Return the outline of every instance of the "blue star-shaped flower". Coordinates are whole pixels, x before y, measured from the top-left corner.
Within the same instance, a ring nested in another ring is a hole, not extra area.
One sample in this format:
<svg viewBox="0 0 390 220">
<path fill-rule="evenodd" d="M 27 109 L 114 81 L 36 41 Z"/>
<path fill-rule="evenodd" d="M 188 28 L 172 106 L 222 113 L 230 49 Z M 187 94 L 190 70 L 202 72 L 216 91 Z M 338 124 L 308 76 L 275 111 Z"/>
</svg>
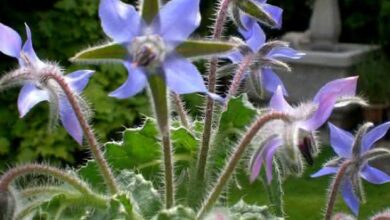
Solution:
<svg viewBox="0 0 390 220">
<path fill-rule="evenodd" d="M 287 43 L 280 42 L 271 48 L 265 48 L 269 46 L 269 45 L 266 41 L 265 33 L 261 28 L 259 24 L 248 16 L 242 16 L 242 20 L 245 27 L 251 27 L 246 30 L 239 28 L 239 32 L 243 37 L 249 50 L 244 54 L 237 51 L 229 54 L 228 58 L 234 63 L 238 63 L 243 61 L 244 57 L 245 56 L 258 54 L 256 58 L 253 58 L 255 63 L 257 59 L 261 59 L 262 63 L 261 68 L 255 69 L 250 70 L 258 72 L 261 83 L 268 92 L 274 93 L 279 85 L 281 86 L 285 95 L 287 95 L 287 92 L 281 80 L 274 72 L 270 64 L 274 62 L 280 63 L 279 62 L 284 59 L 299 59 L 305 54 L 301 52 L 295 50 L 289 47 Z"/>
<path fill-rule="evenodd" d="M 126 98 L 135 95 L 144 89 L 147 84 L 148 79 L 148 74 L 152 74 L 148 68 L 155 67 L 162 68 L 165 81 L 169 88 L 177 94 L 181 94 L 197 92 L 207 92 L 203 79 L 196 67 L 190 62 L 175 52 L 174 49 L 190 35 L 200 24 L 199 0 L 172 0 L 162 7 L 157 15 L 151 23 L 146 23 L 132 6 L 124 3 L 119 0 L 100 0 L 99 14 L 104 32 L 117 43 L 121 43 L 129 52 L 129 56 L 123 62 L 128 71 L 129 76 L 126 82 L 119 88 L 109 95 L 118 98 Z"/>
<path fill-rule="evenodd" d="M 330 132 L 331 146 L 338 156 L 334 161 L 336 163 L 327 163 L 327 165 L 311 176 L 316 177 L 332 174 L 336 174 L 342 161 L 349 160 L 353 162 L 341 185 L 341 193 L 346 203 L 355 215 L 358 215 L 360 201 L 359 200 L 355 193 L 356 186 L 354 178 L 359 176 L 371 183 L 376 184 L 381 184 L 390 182 L 390 176 L 380 170 L 369 165 L 367 161 L 374 158 L 367 157 L 373 149 L 374 144 L 386 134 L 390 127 L 390 122 L 386 122 L 372 129 L 361 137 L 361 144 L 354 146 L 355 138 L 352 134 L 333 125 L 334 124 L 329 123 Z"/>
<path fill-rule="evenodd" d="M 23 44 L 21 38 L 18 33 L 11 28 L 0 23 L 0 51 L 7 55 L 18 59 L 20 67 L 7 78 L 14 78 L 12 83 L 23 85 L 18 98 L 18 109 L 21 117 L 23 117 L 37 104 L 43 101 L 49 101 L 54 109 L 58 111 L 62 124 L 69 134 L 80 144 L 82 144 L 83 134 L 81 127 L 75 114 L 68 100 L 62 91 L 58 90 L 58 86 L 52 85 L 51 86 L 43 84 L 41 81 L 45 73 L 57 73 L 62 74 L 59 67 L 55 66 L 54 64 L 42 62 L 37 56 L 32 45 L 31 31 L 26 24 L 27 41 Z M 80 94 L 87 84 L 94 71 L 86 70 L 81 70 L 69 74 L 63 77 L 76 94 Z"/>
</svg>

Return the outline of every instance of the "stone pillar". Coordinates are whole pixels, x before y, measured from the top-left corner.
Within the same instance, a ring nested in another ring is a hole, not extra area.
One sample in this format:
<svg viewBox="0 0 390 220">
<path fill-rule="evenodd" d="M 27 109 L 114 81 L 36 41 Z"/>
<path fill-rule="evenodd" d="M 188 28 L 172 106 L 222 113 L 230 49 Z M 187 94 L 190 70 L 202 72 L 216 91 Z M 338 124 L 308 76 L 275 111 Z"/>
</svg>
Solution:
<svg viewBox="0 0 390 220">
<path fill-rule="evenodd" d="M 314 6 L 313 13 L 310 22 L 310 28 L 309 26 L 311 41 L 315 47 L 320 47 L 317 49 L 322 49 L 321 47 L 325 47 L 324 49 L 338 42 L 341 32 L 341 21 L 338 0 L 316 0 Z"/>
</svg>

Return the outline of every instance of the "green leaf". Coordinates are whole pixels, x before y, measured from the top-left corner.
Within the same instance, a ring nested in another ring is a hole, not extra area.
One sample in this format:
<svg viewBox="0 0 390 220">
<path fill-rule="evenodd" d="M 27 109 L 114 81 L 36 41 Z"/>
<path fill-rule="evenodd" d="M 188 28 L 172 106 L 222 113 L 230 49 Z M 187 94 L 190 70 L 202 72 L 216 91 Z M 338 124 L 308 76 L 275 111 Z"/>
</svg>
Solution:
<svg viewBox="0 0 390 220">
<path fill-rule="evenodd" d="M 226 109 L 222 114 L 219 122 L 219 126 L 213 145 L 212 149 L 210 153 L 210 173 L 217 173 L 225 165 L 226 159 L 233 147 L 236 143 L 241 135 L 251 123 L 257 115 L 257 111 L 248 100 L 246 94 L 231 98 Z"/>
<path fill-rule="evenodd" d="M 267 206 L 262 206 L 250 205 L 246 203 L 242 200 L 240 200 L 240 201 L 230 208 L 231 218 L 233 220 L 279 220 L 284 219 L 272 215 Z"/>
<path fill-rule="evenodd" d="M 237 0 L 239 1 L 235 1 L 235 2 L 240 9 L 249 15 L 253 17 L 259 21 L 271 27 L 273 27 L 277 24 L 270 14 L 269 14 L 263 9 L 261 7 L 251 0 Z"/>
<path fill-rule="evenodd" d="M 89 48 L 78 53 L 73 57 L 70 60 L 73 62 L 86 62 L 90 63 L 113 62 L 121 62 L 127 58 L 128 52 L 123 45 L 114 43 L 111 43 L 103 45 Z"/>
<path fill-rule="evenodd" d="M 145 219 L 149 219 L 158 213 L 161 209 L 163 205 L 161 198 L 157 190 L 153 186 L 152 182 L 145 180 L 141 174 L 136 174 L 130 171 L 122 171 L 120 175 L 119 175 L 117 179 L 121 183 L 124 190 L 129 191 L 131 195 L 132 201 L 136 203 L 136 206 Z"/>
<path fill-rule="evenodd" d="M 151 23 L 153 20 L 157 15 L 161 4 L 160 0 L 141 0 L 140 3 L 140 10 L 142 18 L 148 23 Z"/>
<path fill-rule="evenodd" d="M 152 220 L 194 220 L 196 219 L 196 215 L 194 211 L 191 209 L 187 207 L 180 206 L 176 206 L 168 210 L 163 210 L 154 217 L 153 216 Z"/>
<path fill-rule="evenodd" d="M 187 58 L 201 58 L 214 56 L 229 52 L 237 46 L 236 44 L 229 42 L 214 41 L 196 40 L 187 40 L 181 44 L 176 48 L 176 52 Z"/>
<path fill-rule="evenodd" d="M 158 180 L 152 176 L 159 174 L 161 165 L 161 144 L 160 137 L 155 120 L 150 118 L 146 118 L 145 123 L 141 128 L 126 129 L 123 133 L 123 140 L 120 142 L 110 142 L 105 144 L 105 155 L 110 165 L 116 173 L 120 173 L 121 170 L 137 170 L 143 174 L 148 179 Z M 198 143 L 198 139 L 191 134 L 191 132 L 181 127 L 171 129 L 172 143 L 175 152 L 174 157 L 175 161 L 179 165 L 177 171 L 179 175 L 182 171 L 182 170 L 188 167 L 191 161 L 195 160 Z M 84 166 L 78 172 L 81 177 L 89 182 L 94 187 L 99 190 L 104 190 L 104 183 L 98 171 L 96 163 L 92 160 Z"/>
</svg>

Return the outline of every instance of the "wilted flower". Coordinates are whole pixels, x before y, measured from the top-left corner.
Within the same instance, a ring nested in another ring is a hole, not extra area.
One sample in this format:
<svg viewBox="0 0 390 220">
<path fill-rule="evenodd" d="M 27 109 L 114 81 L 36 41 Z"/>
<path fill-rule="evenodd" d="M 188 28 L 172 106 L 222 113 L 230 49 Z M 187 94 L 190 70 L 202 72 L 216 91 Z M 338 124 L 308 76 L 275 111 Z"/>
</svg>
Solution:
<svg viewBox="0 0 390 220">
<path fill-rule="evenodd" d="M 269 124 L 267 130 L 270 134 L 267 138 L 262 140 L 262 144 L 259 149 L 254 155 L 250 166 L 251 174 L 250 178 L 253 182 L 257 177 L 261 169 L 262 164 L 265 163 L 267 178 L 270 183 L 272 176 L 272 159 L 277 151 L 278 160 L 281 164 L 281 168 L 286 172 L 291 172 L 301 174 L 303 167 L 301 156 L 302 154 L 309 163 L 312 163 L 312 156 L 318 152 L 315 134 L 316 129 L 323 125 L 329 117 L 338 100 L 343 97 L 355 96 L 357 81 L 357 77 L 350 77 L 332 81 L 328 83 L 319 90 L 311 102 L 303 103 L 295 107 L 288 104 L 283 95 L 282 89 L 280 85 L 270 101 L 271 109 L 279 112 L 283 112 L 290 116 L 292 120 L 290 124 L 275 122 Z"/>
<path fill-rule="evenodd" d="M 116 42 L 122 44 L 128 51 L 128 57 L 122 61 L 127 69 L 129 74 L 127 81 L 119 88 L 109 95 L 119 98 L 126 98 L 134 95 L 143 90 L 147 84 L 149 74 L 155 74 L 155 70 L 162 72 L 167 85 L 173 91 L 179 94 L 198 92 L 207 92 L 204 82 L 197 68 L 190 62 L 176 53 L 174 49 L 182 42 L 187 39 L 192 32 L 199 26 L 200 21 L 199 4 L 199 0 L 172 0 L 162 7 L 151 23 L 144 21 L 134 7 L 119 0 L 100 0 L 99 14 L 104 32 Z"/>
<path fill-rule="evenodd" d="M 82 143 L 83 133 L 78 120 L 68 100 L 63 92 L 56 83 L 51 80 L 46 80 L 47 74 L 58 74 L 62 75 L 62 70 L 56 64 L 52 63 L 42 62 L 37 56 L 33 48 L 30 28 L 26 24 L 27 41 L 22 45 L 21 38 L 18 33 L 9 27 L 0 23 L 0 51 L 7 55 L 18 59 L 19 64 L 19 68 L 7 74 L 0 79 L 0 90 L 12 86 L 19 85 L 23 85 L 18 98 L 18 106 L 20 117 L 24 117 L 35 105 L 43 101 L 49 101 L 54 118 L 59 114 L 62 124 L 69 134 L 80 144 Z M 93 72 L 89 70 L 80 70 L 64 76 L 65 80 L 76 94 L 80 94 L 87 84 Z"/>
<path fill-rule="evenodd" d="M 390 181 L 390 176 L 382 171 L 369 165 L 368 162 L 385 156 L 390 156 L 390 150 L 378 148 L 373 148 L 374 144 L 386 134 L 390 127 L 390 121 L 373 128 L 367 133 L 367 129 L 373 125 L 370 122 L 361 128 L 355 138 L 351 133 L 350 133 L 337 127 L 330 123 L 329 122 L 331 145 L 338 156 L 337 158 L 330 161 L 319 171 L 312 175 L 312 177 L 317 177 L 325 175 L 334 174 L 338 173 L 341 164 L 346 161 L 350 161 L 351 162 L 342 180 L 341 187 L 341 193 L 345 201 L 354 214 L 357 215 L 359 210 L 360 199 L 356 194 L 362 196 L 360 177 L 374 184 L 382 184 Z"/>
</svg>

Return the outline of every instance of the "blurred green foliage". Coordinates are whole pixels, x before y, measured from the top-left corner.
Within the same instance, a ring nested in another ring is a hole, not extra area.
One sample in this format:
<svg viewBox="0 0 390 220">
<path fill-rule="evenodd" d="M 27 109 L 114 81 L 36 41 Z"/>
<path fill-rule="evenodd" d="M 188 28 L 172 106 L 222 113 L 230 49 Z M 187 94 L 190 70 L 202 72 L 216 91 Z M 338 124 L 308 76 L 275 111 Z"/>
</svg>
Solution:
<svg viewBox="0 0 390 220">
<path fill-rule="evenodd" d="M 70 71 L 82 67 L 69 64 L 68 58 L 85 47 L 103 42 L 107 40 L 101 29 L 97 14 L 98 0 L 5 0 L 0 8 L 0 22 L 16 29 L 24 37 L 24 22 L 28 23 L 33 32 L 34 46 L 41 59 L 54 60 L 60 63 Z M 86 155 L 59 125 L 53 132 L 48 133 L 47 125 L 49 112 L 47 104 L 41 104 L 35 108 L 22 120 L 18 118 L 16 102 L 19 89 L 15 89 L 0 93 L 1 106 L 0 111 L 0 171 L 7 165 L 32 160 L 48 160 L 52 162 L 61 161 L 69 163 L 77 162 L 84 159 Z M 126 73 L 121 66 L 98 66 L 83 67 L 97 70 L 84 94 L 92 105 L 95 112 L 93 122 L 96 131 L 102 142 L 119 139 L 120 133 L 124 127 L 133 127 L 139 118 L 139 113 L 148 114 L 148 101 L 143 94 L 128 100 L 116 100 L 108 97 L 107 93 L 118 87 L 126 78 Z M 355 0 L 340 0 L 343 29 L 341 41 L 346 42 L 372 43 L 381 44 L 385 48 L 389 48 L 390 42 L 390 0 L 365 1 Z M 274 30 L 266 29 L 267 36 L 271 39 L 288 31 L 304 31 L 308 26 L 313 0 L 298 1 L 294 0 L 268 0 L 270 4 L 280 5 L 284 10 L 283 25 L 283 30 Z M 203 18 L 201 26 L 195 35 L 202 36 L 209 35 L 210 20 L 214 12 L 213 6 L 216 0 L 201 0 L 201 7 Z M 15 60 L 0 54 L 0 72 L 5 72 L 17 65 Z M 234 27 L 228 26 L 228 34 L 235 34 Z M 134 3 L 134 0 L 128 0 L 125 2 Z"/>
</svg>

